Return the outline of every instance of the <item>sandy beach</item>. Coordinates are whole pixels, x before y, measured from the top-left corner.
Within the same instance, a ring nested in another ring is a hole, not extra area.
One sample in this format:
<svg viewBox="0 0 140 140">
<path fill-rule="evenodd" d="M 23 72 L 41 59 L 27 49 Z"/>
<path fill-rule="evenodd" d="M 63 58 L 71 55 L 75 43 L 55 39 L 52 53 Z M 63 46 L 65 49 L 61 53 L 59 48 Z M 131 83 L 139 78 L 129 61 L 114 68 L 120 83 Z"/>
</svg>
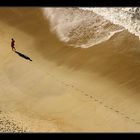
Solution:
<svg viewBox="0 0 140 140">
<path fill-rule="evenodd" d="M 0 123 L 0 132 L 66 132 L 115 132 L 119 131 L 124 132 L 140 132 L 140 114 L 139 110 L 140 104 L 140 73 L 140 42 L 138 38 L 127 31 L 124 31 L 116 34 L 107 41 L 93 47 L 87 48 L 77 48 L 65 45 L 63 42 L 60 42 L 56 35 L 50 32 L 48 21 L 44 17 L 40 9 L 38 8 L 0 8 L 0 74 L 0 119 L 4 123 Z M 30 62 L 20 57 L 11 50 L 10 43 L 12 37 L 16 40 L 16 49 L 21 52 L 29 56 L 34 61 Z M 7 127 L 7 121 L 10 122 Z"/>
</svg>

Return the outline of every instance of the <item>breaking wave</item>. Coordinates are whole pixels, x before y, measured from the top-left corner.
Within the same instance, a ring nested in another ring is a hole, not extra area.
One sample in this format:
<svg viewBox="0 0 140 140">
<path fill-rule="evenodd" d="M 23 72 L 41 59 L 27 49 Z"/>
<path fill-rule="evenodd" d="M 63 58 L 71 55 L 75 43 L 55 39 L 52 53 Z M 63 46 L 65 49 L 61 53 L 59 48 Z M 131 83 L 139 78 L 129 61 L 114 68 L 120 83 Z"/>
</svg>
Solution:
<svg viewBox="0 0 140 140">
<path fill-rule="evenodd" d="M 122 31 L 126 29 L 137 36 L 140 37 L 140 12 L 139 8 L 43 8 L 43 12 L 45 16 L 50 22 L 51 31 L 56 33 L 60 40 L 71 46 L 86 48 L 90 47 L 103 42 L 109 39 L 116 33 Z"/>
</svg>

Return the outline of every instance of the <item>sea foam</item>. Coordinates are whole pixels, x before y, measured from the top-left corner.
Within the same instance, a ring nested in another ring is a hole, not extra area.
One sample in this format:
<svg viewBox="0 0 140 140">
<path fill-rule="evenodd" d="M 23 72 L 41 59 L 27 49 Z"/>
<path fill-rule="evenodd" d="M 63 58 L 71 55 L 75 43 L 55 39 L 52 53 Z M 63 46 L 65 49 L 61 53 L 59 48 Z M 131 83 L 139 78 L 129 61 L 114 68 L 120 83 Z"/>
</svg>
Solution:
<svg viewBox="0 0 140 140">
<path fill-rule="evenodd" d="M 140 27 L 139 25 L 140 21 L 140 16 L 139 8 L 42 8 L 45 17 L 49 20 L 51 29 L 51 31 L 56 33 L 60 40 L 67 44 L 71 46 L 86 48 L 96 45 L 105 41 L 109 39 L 116 33 L 122 31 L 126 29 L 133 34 L 139 37 L 140 37 L 140 31 L 139 33 Z"/>
</svg>

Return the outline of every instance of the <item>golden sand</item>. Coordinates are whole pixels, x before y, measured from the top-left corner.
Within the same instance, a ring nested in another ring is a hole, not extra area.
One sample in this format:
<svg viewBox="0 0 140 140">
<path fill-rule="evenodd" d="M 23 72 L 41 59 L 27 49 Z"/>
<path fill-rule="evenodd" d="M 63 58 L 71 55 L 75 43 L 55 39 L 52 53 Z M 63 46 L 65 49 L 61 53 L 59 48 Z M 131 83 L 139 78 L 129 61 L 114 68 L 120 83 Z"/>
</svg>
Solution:
<svg viewBox="0 0 140 140">
<path fill-rule="evenodd" d="M 19 121 L 25 131 L 34 132 L 67 132 L 77 132 L 116 131 L 140 131 L 140 114 L 139 110 L 140 104 L 140 48 L 139 50 L 140 44 L 138 38 L 125 31 L 117 34 L 107 41 L 93 47 L 85 49 L 67 46 L 58 40 L 56 36 L 49 31 L 49 26 L 40 9 L 38 8 L 1 8 L 0 11 L 0 60 L 0 106 L 1 113 L 7 113 L 7 118 L 14 121 L 18 125 Z M 16 49 L 21 52 L 31 57 L 33 61 L 31 62 L 19 57 L 16 53 L 12 52 L 10 45 L 11 38 L 16 39 Z M 7 129 L 1 131 L 8 131 Z"/>
</svg>

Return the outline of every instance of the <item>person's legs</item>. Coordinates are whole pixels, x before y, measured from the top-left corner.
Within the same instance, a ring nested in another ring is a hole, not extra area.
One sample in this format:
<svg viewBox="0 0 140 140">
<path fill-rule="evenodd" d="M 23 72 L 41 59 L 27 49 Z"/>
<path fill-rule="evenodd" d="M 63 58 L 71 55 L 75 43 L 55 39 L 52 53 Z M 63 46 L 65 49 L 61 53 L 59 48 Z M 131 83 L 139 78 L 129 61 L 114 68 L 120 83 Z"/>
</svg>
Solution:
<svg viewBox="0 0 140 140">
<path fill-rule="evenodd" d="M 12 46 L 12 51 L 16 51 L 17 50 L 13 47 Z"/>
</svg>

